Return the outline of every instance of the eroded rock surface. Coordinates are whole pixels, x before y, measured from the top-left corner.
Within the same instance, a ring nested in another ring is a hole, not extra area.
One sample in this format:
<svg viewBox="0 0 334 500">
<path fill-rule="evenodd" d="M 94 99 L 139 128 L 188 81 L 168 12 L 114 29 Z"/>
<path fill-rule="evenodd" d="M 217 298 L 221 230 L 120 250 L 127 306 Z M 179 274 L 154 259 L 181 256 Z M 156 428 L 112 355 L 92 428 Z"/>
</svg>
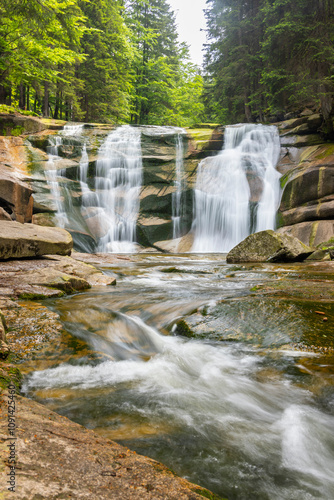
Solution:
<svg viewBox="0 0 334 500">
<path fill-rule="evenodd" d="M 254 262 L 283 262 L 302 261 L 313 252 L 313 249 L 307 246 L 297 239 L 289 235 L 279 233 L 271 230 L 251 234 L 229 252 L 226 258 L 227 263 Z"/>
<path fill-rule="evenodd" d="M 0 221 L 0 259 L 4 260 L 13 259 L 18 259 L 32 257 L 37 257 L 48 254 L 70 255 L 73 245 L 73 241 L 71 235 L 63 229 L 59 228 L 54 228 L 39 226 L 32 224 L 21 224 L 18 222 Z"/>
</svg>

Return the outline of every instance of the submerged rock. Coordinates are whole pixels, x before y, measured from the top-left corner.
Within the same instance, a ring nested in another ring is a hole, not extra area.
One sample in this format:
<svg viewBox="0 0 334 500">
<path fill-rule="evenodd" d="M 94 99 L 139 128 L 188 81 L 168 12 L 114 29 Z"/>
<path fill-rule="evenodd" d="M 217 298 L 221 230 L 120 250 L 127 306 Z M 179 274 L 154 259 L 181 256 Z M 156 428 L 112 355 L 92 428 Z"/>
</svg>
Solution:
<svg viewBox="0 0 334 500">
<path fill-rule="evenodd" d="M 302 261 L 314 251 L 309 247 L 296 238 L 285 234 L 281 234 L 272 230 L 267 230 L 256 233 L 250 235 L 232 249 L 228 254 L 226 258 L 228 263 L 248 262 L 283 262 Z"/>
<path fill-rule="evenodd" d="M 73 244 L 72 236 L 65 230 L 60 228 L 53 228 L 29 224 L 21 224 L 17 222 L 0 221 L 0 259 L 4 260 L 11 259 L 17 259 L 41 256 L 47 254 L 70 255 Z"/>
</svg>

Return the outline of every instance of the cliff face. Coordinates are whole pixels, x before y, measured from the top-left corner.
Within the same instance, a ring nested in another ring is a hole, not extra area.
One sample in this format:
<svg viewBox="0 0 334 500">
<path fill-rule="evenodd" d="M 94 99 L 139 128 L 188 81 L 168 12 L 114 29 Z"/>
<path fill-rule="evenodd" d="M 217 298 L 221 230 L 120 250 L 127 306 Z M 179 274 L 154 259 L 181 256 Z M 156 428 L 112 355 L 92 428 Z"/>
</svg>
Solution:
<svg viewBox="0 0 334 500">
<path fill-rule="evenodd" d="M 334 236 L 334 144 L 324 143 L 317 130 L 321 122 L 320 115 L 308 114 L 306 109 L 304 116 L 279 124 L 281 135 L 281 159 L 277 167 L 282 173 L 281 184 L 283 189 L 280 207 L 278 213 L 278 221 L 279 231 L 295 236 L 304 243 L 314 247 L 327 240 Z"/>
<path fill-rule="evenodd" d="M 73 237 L 76 249 L 93 252 L 96 248 L 97 240 L 105 234 L 107 227 L 98 216 L 98 207 L 89 206 L 83 214 L 81 209 L 84 197 L 82 178 L 83 149 L 85 146 L 87 168 L 86 177 L 87 186 L 93 193 L 99 149 L 113 129 L 112 126 L 86 124 L 76 136 L 64 134 L 57 146 L 57 156 L 54 160 L 52 168 L 56 170 L 64 195 L 54 188 L 48 174 L 52 145 L 57 143 L 58 131 L 64 124 L 51 123 L 38 125 L 35 119 L 30 123 L 24 136 L 0 136 L 0 219 L 34 223 L 49 226 L 57 224 L 55 215 L 61 202 L 69 215 L 66 225 Z M 300 117 L 277 124 L 281 137 L 281 157 L 277 168 L 281 173 L 282 196 L 278 216 L 279 231 L 294 235 L 306 244 L 313 246 L 330 239 L 334 232 L 334 144 L 324 143 L 317 131 L 321 121 L 320 116 L 306 110 Z M 139 209 L 136 232 L 138 243 L 143 247 L 153 247 L 164 250 L 173 250 L 173 205 L 180 180 L 176 178 L 177 140 L 180 130 L 169 128 L 141 127 L 141 143 L 143 167 Z M 181 175 L 182 193 L 180 201 L 182 208 L 179 236 L 183 236 L 190 232 L 193 219 L 193 191 L 196 180 L 197 168 L 200 158 L 217 154 L 223 143 L 223 128 L 182 132 L 183 164 Z M 191 237 L 188 237 L 187 244 L 179 247 L 179 251 L 191 249 Z"/>
</svg>

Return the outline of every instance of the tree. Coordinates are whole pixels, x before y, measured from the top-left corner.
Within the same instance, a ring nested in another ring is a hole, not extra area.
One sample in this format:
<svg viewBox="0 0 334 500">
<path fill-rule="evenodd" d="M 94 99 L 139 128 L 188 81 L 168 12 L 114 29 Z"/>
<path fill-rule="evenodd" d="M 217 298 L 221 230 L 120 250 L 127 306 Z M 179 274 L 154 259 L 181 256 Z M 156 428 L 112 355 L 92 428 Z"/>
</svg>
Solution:
<svg viewBox="0 0 334 500">
<path fill-rule="evenodd" d="M 80 40 L 85 31 L 84 18 L 75 0 L 12 0 L 8 2 L 0 0 L 0 14 L 1 18 L 0 31 L 0 99 L 4 102 L 11 101 L 11 88 L 19 85 L 21 90 L 20 105 L 26 102 L 22 97 L 23 87 L 32 85 L 37 91 L 44 87 L 44 95 L 43 110 L 45 115 L 49 115 L 49 99 L 50 85 L 55 84 L 60 73 L 59 66 L 77 64 L 85 58 L 80 51 Z"/>
</svg>

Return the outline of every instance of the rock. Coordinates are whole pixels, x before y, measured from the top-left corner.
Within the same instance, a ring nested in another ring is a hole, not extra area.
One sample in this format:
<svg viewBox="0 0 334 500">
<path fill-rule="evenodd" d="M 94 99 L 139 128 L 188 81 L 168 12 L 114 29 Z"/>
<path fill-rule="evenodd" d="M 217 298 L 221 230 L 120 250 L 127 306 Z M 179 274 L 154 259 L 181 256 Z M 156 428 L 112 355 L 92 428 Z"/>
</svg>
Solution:
<svg viewBox="0 0 334 500">
<path fill-rule="evenodd" d="M 163 241 L 159 241 L 155 243 L 155 247 L 165 252 L 169 252 L 186 253 L 191 251 L 193 244 L 194 238 L 194 234 L 190 232 L 184 236 L 179 238 Z"/>
<path fill-rule="evenodd" d="M 18 136 L 24 134 L 30 134 L 40 132 L 48 127 L 38 119 L 30 116 L 26 116 L 18 114 L 0 113 L 0 135 L 5 136 Z"/>
<path fill-rule="evenodd" d="M 304 206 L 293 208 L 289 210 L 284 211 L 280 211 L 278 215 L 279 226 L 287 226 L 307 221 L 312 221 L 322 219 L 322 220 L 329 219 L 334 219 L 334 195 L 332 196 L 316 200 L 313 202 L 307 202 Z"/>
<path fill-rule="evenodd" d="M 0 221 L 0 259 L 18 259 L 30 257 L 36 257 L 48 254 L 70 255 L 73 244 L 72 236 L 62 228 L 52 228 L 34 225 L 35 224 L 21 224 L 17 222 Z"/>
<path fill-rule="evenodd" d="M 295 168 L 292 172 L 288 173 L 286 178 L 281 181 L 286 182 L 283 193 L 279 210 L 281 212 L 303 205 L 308 202 L 314 201 L 334 194 L 334 165 L 324 165 L 312 164 L 303 168 Z"/>
<path fill-rule="evenodd" d="M 80 291 L 91 288 L 91 285 L 85 279 L 62 272 L 58 269 L 51 267 L 37 270 L 27 271 L 22 277 L 22 282 L 31 285 L 41 287 L 46 287 L 61 290 L 67 293 L 72 293 L 75 291 Z"/>
<path fill-rule="evenodd" d="M 0 167 L 0 197 L 2 208 L 13 218 L 22 223 L 27 222 L 31 222 L 33 209 L 32 189 L 25 183 L 21 181 L 17 173 L 16 173 L 9 168 L 2 165 Z"/>
<path fill-rule="evenodd" d="M 19 494 L 8 491 L 9 470 L 8 463 L 8 419 L 2 418 L 0 422 L 0 431 L 3 443 L 0 449 L 0 458 L 2 465 L 0 472 L 0 497 L 5 500 L 15 497 L 26 499 L 41 499 L 72 498 L 78 500 L 84 499 L 145 500 L 161 499 L 200 500 L 204 498 L 214 498 L 213 494 L 207 490 L 178 476 L 164 465 L 152 459 L 136 453 L 123 446 L 56 413 L 34 401 L 16 394 L 15 401 L 19 409 L 16 413 L 17 438 L 16 445 L 18 463 L 16 483 Z M 9 395 L 5 392 L 2 406 L 4 414 Z"/>
<path fill-rule="evenodd" d="M 170 218 L 164 218 L 156 216 L 146 217 L 141 215 L 138 220 L 137 227 L 137 239 L 138 243 L 144 246 L 151 246 L 155 244 L 155 242 L 160 241 L 167 239 L 171 239 L 173 235 L 173 224 Z"/>
<path fill-rule="evenodd" d="M 34 214 L 32 218 L 32 223 L 38 225 L 48 227 L 55 227 L 56 225 L 56 219 L 53 214 L 49 213 L 37 213 L 39 214 Z"/>
<path fill-rule="evenodd" d="M 9 213 L 1 207 L 0 208 L 0 220 L 5 220 L 12 221 L 12 219 Z"/>
<path fill-rule="evenodd" d="M 6 341 L 6 332 L 7 328 L 6 327 L 6 323 L 3 315 L 1 311 L 0 312 L 0 359 L 6 359 L 10 353 L 10 349 Z"/>
<path fill-rule="evenodd" d="M 285 226 L 278 229 L 277 232 L 281 234 L 285 234 L 293 236 L 297 238 L 305 244 L 310 246 L 315 247 L 319 245 L 323 242 L 327 241 L 333 236 L 334 232 L 334 219 L 330 220 L 309 221 L 296 224 L 289 226 Z"/>
<path fill-rule="evenodd" d="M 283 262 L 302 261 L 313 252 L 313 249 L 305 245 L 298 239 L 288 235 L 279 233 L 271 230 L 267 230 L 252 234 L 245 239 L 231 250 L 226 257 L 227 263 L 252 262 Z"/>
</svg>

